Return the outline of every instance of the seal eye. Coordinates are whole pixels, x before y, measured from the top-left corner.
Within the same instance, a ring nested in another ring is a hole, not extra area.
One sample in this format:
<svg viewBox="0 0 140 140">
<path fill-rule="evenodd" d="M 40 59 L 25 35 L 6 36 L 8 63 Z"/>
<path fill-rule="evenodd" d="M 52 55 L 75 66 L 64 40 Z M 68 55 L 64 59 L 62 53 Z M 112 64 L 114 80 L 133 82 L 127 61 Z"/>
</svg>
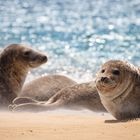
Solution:
<svg viewBox="0 0 140 140">
<path fill-rule="evenodd" d="M 29 51 L 25 51 L 23 55 L 25 56 L 29 56 L 31 52 Z"/>
<path fill-rule="evenodd" d="M 101 73 L 104 73 L 105 71 L 105 69 L 103 69 L 102 68 Z"/>
<path fill-rule="evenodd" d="M 114 70 L 111 72 L 115 75 L 119 75 L 120 73 L 120 71 L 118 70 Z"/>
</svg>

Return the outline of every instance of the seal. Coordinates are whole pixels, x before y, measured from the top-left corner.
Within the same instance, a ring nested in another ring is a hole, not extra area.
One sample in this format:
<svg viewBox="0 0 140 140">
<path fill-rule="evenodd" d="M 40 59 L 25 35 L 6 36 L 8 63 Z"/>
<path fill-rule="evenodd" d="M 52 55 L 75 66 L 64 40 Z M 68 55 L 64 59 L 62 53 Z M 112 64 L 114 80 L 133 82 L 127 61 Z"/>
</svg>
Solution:
<svg viewBox="0 0 140 140">
<path fill-rule="evenodd" d="M 94 111 L 106 112 L 106 111 L 100 100 L 100 98 L 95 87 L 95 83 L 94 81 L 86 83 L 78 84 L 77 84 L 64 88 L 51 97 L 47 102 L 39 102 L 30 98 L 26 98 L 22 97 L 23 98 L 17 98 L 14 102 L 15 104 L 13 105 L 11 110 L 16 111 L 22 111 L 37 112 L 50 110 L 54 110 L 59 108 L 74 109 L 78 110 L 83 108 L 88 109 Z M 20 103 L 22 104 L 19 104 Z"/>
<path fill-rule="evenodd" d="M 25 45 L 19 44 L 12 44 L 8 46 L 1 52 L 0 57 L 0 108 L 7 107 L 12 101 L 20 92 L 21 90 L 26 77 L 30 69 L 35 68 L 39 66 L 47 61 L 47 56 L 30 48 Z"/>
<path fill-rule="evenodd" d="M 36 100 L 41 101 L 46 101 L 56 93 L 60 90 L 69 86 L 75 85 L 76 83 L 75 81 L 67 77 L 68 76 L 58 75 L 53 74 L 51 75 L 41 76 L 38 78 L 24 85 L 22 90 L 18 97 L 29 97 Z"/>
<path fill-rule="evenodd" d="M 140 69 L 137 67 L 129 63 L 129 62 L 117 60 L 111 60 L 102 65 L 101 70 L 97 73 L 96 82 L 96 87 L 101 99 L 101 101 L 104 106 L 107 110 L 109 112 L 118 120 L 131 120 L 133 119 L 140 118 Z"/>
</svg>

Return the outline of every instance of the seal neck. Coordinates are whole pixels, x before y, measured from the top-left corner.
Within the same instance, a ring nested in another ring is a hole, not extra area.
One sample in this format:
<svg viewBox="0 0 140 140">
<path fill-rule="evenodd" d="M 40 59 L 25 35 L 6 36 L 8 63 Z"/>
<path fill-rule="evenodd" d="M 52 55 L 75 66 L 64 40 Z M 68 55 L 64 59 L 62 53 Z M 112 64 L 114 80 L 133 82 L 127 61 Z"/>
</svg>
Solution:
<svg viewBox="0 0 140 140">
<path fill-rule="evenodd" d="M 5 100 L 7 100 L 10 104 L 14 98 L 17 97 L 18 94 L 21 90 L 26 77 L 28 72 L 28 69 L 24 67 L 22 65 L 12 64 L 7 65 L 9 64 L 4 65 L 3 63 L 2 67 L 0 63 L 0 92 L 1 98 L 5 98 Z"/>
<path fill-rule="evenodd" d="M 123 88 L 125 89 L 121 91 L 123 92 L 119 92 L 121 93 L 115 96 L 111 99 L 113 102 L 119 99 L 120 101 L 121 101 L 128 97 L 133 89 L 133 87 L 134 87 L 132 83 L 129 83 L 127 87 L 125 88 Z M 121 99 L 122 100 L 120 100 L 120 99 Z"/>
</svg>

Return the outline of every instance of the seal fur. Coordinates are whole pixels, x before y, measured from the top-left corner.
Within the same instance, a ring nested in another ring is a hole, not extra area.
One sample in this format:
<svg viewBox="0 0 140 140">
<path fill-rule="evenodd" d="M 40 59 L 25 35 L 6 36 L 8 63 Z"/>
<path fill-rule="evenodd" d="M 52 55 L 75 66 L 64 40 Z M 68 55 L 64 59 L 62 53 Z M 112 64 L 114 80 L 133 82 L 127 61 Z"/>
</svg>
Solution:
<svg viewBox="0 0 140 140">
<path fill-rule="evenodd" d="M 23 102 L 23 104 L 18 104 L 13 105 L 12 110 L 15 111 L 25 111 L 38 112 L 43 111 L 52 110 L 60 108 L 75 109 L 77 110 L 85 108 L 93 111 L 101 111 L 106 112 L 106 111 L 100 100 L 100 98 L 95 87 L 95 83 L 93 80 L 92 82 L 79 84 L 76 84 L 72 86 L 70 86 L 59 91 L 46 102 L 38 102 L 34 100 L 27 98 L 28 102 L 30 100 L 31 103 L 25 103 L 24 102 L 26 102 L 26 98 L 19 98 L 16 100 L 15 101 L 16 104 L 18 100 L 23 101 Z"/>
<path fill-rule="evenodd" d="M 39 77 L 36 79 L 24 85 L 22 90 L 18 97 L 29 97 L 36 100 L 41 101 L 46 101 L 60 90 L 67 87 L 77 84 L 78 83 L 73 80 L 67 77 L 68 76 L 59 75 L 51 74 L 53 75 L 48 75 Z"/>
<path fill-rule="evenodd" d="M 36 51 L 30 48 L 25 45 L 19 44 L 11 44 L 2 51 L 0 55 L 0 108 L 7 107 L 12 101 L 18 95 L 21 90 L 27 74 L 31 68 L 34 68 L 39 66 L 47 61 L 47 57 L 43 54 Z"/>
<path fill-rule="evenodd" d="M 101 69 L 98 73 L 96 79 L 96 86 L 97 90 L 99 93 L 101 100 L 102 103 L 109 113 L 110 112 L 116 119 L 121 120 L 130 120 L 138 118 L 140 118 L 140 69 L 137 67 L 125 61 L 115 60 L 111 60 L 102 65 Z"/>
</svg>

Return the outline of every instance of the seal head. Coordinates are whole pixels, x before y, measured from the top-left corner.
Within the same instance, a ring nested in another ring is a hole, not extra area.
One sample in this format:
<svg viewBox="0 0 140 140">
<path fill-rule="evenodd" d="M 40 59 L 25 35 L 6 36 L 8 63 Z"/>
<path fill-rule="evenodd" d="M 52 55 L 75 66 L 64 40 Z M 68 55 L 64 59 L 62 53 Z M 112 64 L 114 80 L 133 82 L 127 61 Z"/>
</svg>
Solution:
<svg viewBox="0 0 140 140">
<path fill-rule="evenodd" d="M 96 87 L 99 94 L 102 102 L 105 107 L 112 115 L 118 119 L 130 119 L 134 117 L 134 118 L 139 115 L 136 115 L 135 117 L 135 111 L 140 107 L 135 96 L 132 95 L 135 93 L 137 94 L 136 90 L 139 90 L 136 85 L 140 82 L 139 79 L 140 78 L 139 73 L 139 69 L 133 65 L 125 61 L 115 60 L 111 60 L 102 65 L 102 66 L 100 70 L 97 74 L 96 79 Z M 135 100 L 136 100 L 136 102 L 132 102 Z M 137 96 L 138 98 L 140 97 L 138 96 Z"/>
<path fill-rule="evenodd" d="M 42 64 L 46 62 L 47 62 L 47 56 L 37 51 L 36 51 L 25 45 L 19 44 L 12 44 L 10 45 L 4 49 L 0 56 L 0 61 L 2 66 L 3 65 L 9 67 L 10 63 L 11 64 L 16 66 L 17 64 L 23 67 L 29 68 L 33 68 L 37 67 Z M 3 62 L 7 62 L 7 64 L 5 63 Z"/>
</svg>

